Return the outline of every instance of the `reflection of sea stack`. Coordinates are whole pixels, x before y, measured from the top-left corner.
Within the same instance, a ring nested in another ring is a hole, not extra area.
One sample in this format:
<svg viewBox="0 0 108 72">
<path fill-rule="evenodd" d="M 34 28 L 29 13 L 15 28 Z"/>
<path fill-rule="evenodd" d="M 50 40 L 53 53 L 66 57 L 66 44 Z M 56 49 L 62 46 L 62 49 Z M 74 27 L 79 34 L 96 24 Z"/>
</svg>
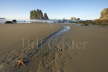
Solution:
<svg viewBox="0 0 108 72">
<path fill-rule="evenodd" d="M 108 8 L 106 8 L 102 10 L 100 20 L 108 20 Z"/>
</svg>

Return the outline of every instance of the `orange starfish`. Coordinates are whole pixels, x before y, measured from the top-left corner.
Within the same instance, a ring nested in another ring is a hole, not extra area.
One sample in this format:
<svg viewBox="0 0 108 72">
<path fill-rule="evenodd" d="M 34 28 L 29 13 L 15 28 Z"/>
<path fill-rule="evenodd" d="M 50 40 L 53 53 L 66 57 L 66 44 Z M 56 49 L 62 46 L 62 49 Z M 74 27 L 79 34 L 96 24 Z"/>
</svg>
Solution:
<svg viewBox="0 0 108 72">
<path fill-rule="evenodd" d="M 21 65 L 25 66 L 24 59 L 22 59 L 22 58 L 17 61 L 17 66 L 21 66 Z"/>
</svg>

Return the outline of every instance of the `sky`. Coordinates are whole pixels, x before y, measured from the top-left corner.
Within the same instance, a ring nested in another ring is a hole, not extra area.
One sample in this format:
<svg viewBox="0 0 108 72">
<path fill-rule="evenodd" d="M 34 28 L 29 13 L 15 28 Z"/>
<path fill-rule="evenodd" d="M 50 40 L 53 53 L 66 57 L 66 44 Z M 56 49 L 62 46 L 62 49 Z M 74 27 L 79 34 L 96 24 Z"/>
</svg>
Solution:
<svg viewBox="0 0 108 72">
<path fill-rule="evenodd" d="M 71 17 L 77 17 L 83 19 L 95 19 L 100 17 L 100 13 L 104 8 L 108 8 L 108 0 L 0 0 L 0 18 L 15 19 L 29 19 L 31 9 L 32 10 L 37 9 L 41 9 L 42 11 L 47 13 L 50 19 L 64 19 L 62 18 L 69 19 Z"/>
</svg>

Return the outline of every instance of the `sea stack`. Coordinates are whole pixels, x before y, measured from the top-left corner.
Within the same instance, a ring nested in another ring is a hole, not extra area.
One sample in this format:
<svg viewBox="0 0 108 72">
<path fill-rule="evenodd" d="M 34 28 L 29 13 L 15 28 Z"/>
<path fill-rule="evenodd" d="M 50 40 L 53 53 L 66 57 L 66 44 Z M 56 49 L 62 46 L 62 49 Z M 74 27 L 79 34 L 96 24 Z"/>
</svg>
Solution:
<svg viewBox="0 0 108 72">
<path fill-rule="evenodd" d="M 108 20 L 108 8 L 104 8 L 101 13 L 100 21 L 101 20 Z"/>
</svg>

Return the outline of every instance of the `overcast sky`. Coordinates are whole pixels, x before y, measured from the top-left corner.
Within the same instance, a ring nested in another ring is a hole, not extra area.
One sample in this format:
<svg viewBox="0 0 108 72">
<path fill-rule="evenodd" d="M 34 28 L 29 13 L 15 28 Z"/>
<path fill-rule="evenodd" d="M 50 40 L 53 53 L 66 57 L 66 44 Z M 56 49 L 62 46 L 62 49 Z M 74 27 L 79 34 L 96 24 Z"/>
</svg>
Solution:
<svg viewBox="0 0 108 72">
<path fill-rule="evenodd" d="M 54 19 L 60 19 L 74 17 L 78 17 L 82 19 L 95 19 L 99 17 L 100 15 L 100 11 L 104 8 L 108 8 L 108 0 L 0 0 L 0 17 L 2 17 L 10 19 L 29 19 L 29 14 L 30 16 L 29 12 L 34 9 L 38 9 L 37 8 L 42 10 L 43 12 L 47 12 L 47 13 L 49 17 L 49 18 Z"/>
</svg>

